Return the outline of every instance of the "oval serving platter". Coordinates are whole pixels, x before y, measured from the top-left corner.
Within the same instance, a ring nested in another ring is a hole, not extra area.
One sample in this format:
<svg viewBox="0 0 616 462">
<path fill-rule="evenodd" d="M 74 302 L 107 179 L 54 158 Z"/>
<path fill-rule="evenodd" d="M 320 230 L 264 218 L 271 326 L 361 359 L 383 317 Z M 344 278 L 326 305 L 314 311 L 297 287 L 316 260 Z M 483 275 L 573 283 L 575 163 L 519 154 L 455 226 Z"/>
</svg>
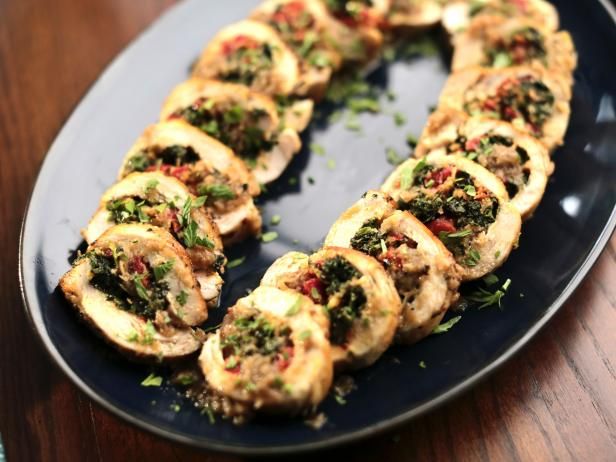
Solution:
<svg viewBox="0 0 616 462">
<path fill-rule="evenodd" d="M 169 10 L 110 65 L 75 110 L 47 154 L 25 215 L 20 245 L 20 276 L 23 298 L 34 327 L 54 360 L 75 383 L 95 401 L 130 422 L 162 436 L 199 447 L 245 454 L 275 454 L 322 448 L 368 436 L 426 412 L 476 383 L 518 351 L 554 314 L 585 276 L 611 235 L 616 223 L 616 33 L 613 7 L 601 1 L 555 0 L 563 28 L 570 31 L 580 55 L 572 104 L 572 118 L 565 145 L 555 153 L 556 171 L 535 217 L 525 224 L 519 248 L 498 272 L 499 278 L 513 280 L 500 308 L 469 309 L 446 335 L 431 336 L 413 347 L 394 347 L 372 367 L 354 374 L 356 389 L 347 396 L 347 405 L 340 405 L 330 396 L 321 407 L 329 420 L 317 431 L 298 420 L 257 421 L 238 427 L 220 420 L 213 424 L 172 386 L 146 387 L 139 385 L 152 369 L 123 360 L 82 325 L 56 286 L 59 278 L 68 268 L 77 248 L 84 249 L 79 231 L 96 208 L 101 193 L 114 182 L 122 156 L 146 125 L 154 122 L 163 101 L 174 85 L 185 79 L 201 48 L 220 28 L 245 16 L 259 2 L 248 0 L 222 3 L 188 0 Z M 320 115 L 303 135 L 304 150 L 259 202 L 267 225 L 275 214 L 282 217 L 279 225 L 265 227 L 278 232 L 280 238 L 266 244 L 253 240 L 230 249 L 229 258 L 247 257 L 242 265 L 228 271 L 220 307 L 214 310 L 207 325 L 216 325 L 236 299 L 255 286 L 270 262 L 287 251 L 317 249 L 337 216 L 370 188 L 377 188 L 392 169 L 386 158 L 387 147 L 404 154 L 407 133 L 419 134 L 448 74 L 447 56 L 436 54 L 380 65 L 367 79 L 382 92 L 386 112 L 360 115 L 361 131 L 350 131 L 343 120 L 333 121 L 331 107 L 318 106 Z M 393 111 L 403 112 L 407 120 L 403 128 L 394 124 Z M 311 142 L 325 147 L 325 157 L 308 152 Z M 385 103 L 387 89 L 397 98 Z"/>
</svg>

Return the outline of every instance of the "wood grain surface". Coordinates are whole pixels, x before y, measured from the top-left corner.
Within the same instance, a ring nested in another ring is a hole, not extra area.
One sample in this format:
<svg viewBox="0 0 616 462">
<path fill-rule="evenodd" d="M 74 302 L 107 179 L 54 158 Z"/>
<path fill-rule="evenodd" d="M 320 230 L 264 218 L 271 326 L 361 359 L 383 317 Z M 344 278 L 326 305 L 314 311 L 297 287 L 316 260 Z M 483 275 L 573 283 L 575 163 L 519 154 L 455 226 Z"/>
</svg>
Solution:
<svg viewBox="0 0 616 462">
<path fill-rule="evenodd" d="M 133 38 L 173 2 L 169 0 L 0 0 L 0 198 L 0 254 L 4 260 L 0 268 L 0 289 L 2 312 L 0 323 L 0 429 L 8 461 L 153 461 L 234 460 L 238 458 L 195 451 L 169 442 L 132 427 L 92 403 L 51 362 L 31 331 L 22 307 L 17 278 L 17 252 L 20 223 L 26 203 L 45 152 L 75 105 L 110 60 Z M 520 354 L 482 384 L 442 408 L 395 431 L 321 455 L 350 460 L 456 460 L 465 461 L 488 460 L 561 460 L 616 461 L 616 239 L 615 235 L 589 275 L 560 313 Z"/>
</svg>

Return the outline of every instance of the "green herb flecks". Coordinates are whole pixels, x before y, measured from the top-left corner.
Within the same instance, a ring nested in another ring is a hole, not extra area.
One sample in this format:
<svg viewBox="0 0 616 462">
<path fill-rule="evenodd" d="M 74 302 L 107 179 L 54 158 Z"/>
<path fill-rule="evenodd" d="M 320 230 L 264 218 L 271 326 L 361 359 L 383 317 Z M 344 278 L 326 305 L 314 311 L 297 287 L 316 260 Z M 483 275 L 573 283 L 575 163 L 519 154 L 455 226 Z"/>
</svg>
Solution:
<svg viewBox="0 0 616 462">
<path fill-rule="evenodd" d="M 154 375 L 155 374 L 151 373 L 141 382 L 141 386 L 148 387 L 159 387 L 162 385 L 163 379 L 162 377 Z"/>
<path fill-rule="evenodd" d="M 452 318 L 448 321 L 444 323 L 442 323 L 435 327 L 432 332 L 434 334 L 441 334 L 449 331 L 454 325 L 460 321 L 461 317 L 462 316 L 457 316 Z"/>
</svg>

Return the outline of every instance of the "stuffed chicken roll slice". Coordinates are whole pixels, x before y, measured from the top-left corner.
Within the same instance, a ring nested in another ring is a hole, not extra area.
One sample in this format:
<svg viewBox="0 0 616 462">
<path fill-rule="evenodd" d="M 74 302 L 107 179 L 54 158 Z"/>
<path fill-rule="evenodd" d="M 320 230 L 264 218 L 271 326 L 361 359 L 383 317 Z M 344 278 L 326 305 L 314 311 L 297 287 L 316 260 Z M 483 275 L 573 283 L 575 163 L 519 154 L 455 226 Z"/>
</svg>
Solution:
<svg viewBox="0 0 616 462">
<path fill-rule="evenodd" d="M 244 161 L 258 182 L 264 184 L 274 181 L 284 170 L 293 157 L 301 149 L 301 141 L 295 129 L 282 127 L 276 105 L 271 98 L 263 94 L 252 91 L 246 86 L 201 79 L 192 78 L 177 86 L 168 98 L 161 112 L 161 120 L 182 119 L 227 146 Z"/>
<path fill-rule="evenodd" d="M 209 305 L 216 305 L 223 281 L 221 277 L 226 261 L 222 248 L 222 242 L 216 226 L 203 208 L 205 197 L 194 197 L 181 182 L 160 172 L 132 173 L 114 185 L 103 194 L 99 208 L 82 233 L 88 243 L 94 242 L 108 229 L 117 224 L 134 223 L 143 223 L 165 229 L 185 248 L 193 267 L 203 295 Z"/>
<path fill-rule="evenodd" d="M 351 248 L 360 251 L 377 259 L 384 267 L 394 282 L 402 303 L 401 317 L 396 336 L 396 341 L 407 344 L 415 342 L 430 334 L 442 319 L 446 311 L 458 297 L 459 278 L 457 274 L 456 263 L 451 254 L 443 245 L 425 226 L 409 213 L 395 210 L 396 205 L 388 195 L 378 191 L 368 191 L 362 199 L 342 214 L 332 227 L 325 240 L 325 245 Z"/>
<path fill-rule="evenodd" d="M 570 34 L 564 31 L 558 32 L 553 32 L 542 27 L 534 21 L 520 17 L 516 17 L 508 19 L 504 17 L 488 17 L 475 20 L 465 32 L 457 35 L 454 39 L 454 52 L 451 71 L 456 72 L 464 68 L 478 66 L 493 68 L 500 68 L 521 65 L 534 65 L 543 67 L 571 80 L 573 71 L 577 64 L 577 57 Z"/>
<path fill-rule="evenodd" d="M 219 80 L 246 85 L 252 89 L 271 95 L 289 95 L 293 93 L 299 82 L 299 69 L 297 57 L 293 52 L 281 39 L 274 29 L 263 23 L 251 20 L 244 20 L 223 28 L 206 46 L 193 69 L 193 75 L 203 78 Z"/>
<path fill-rule="evenodd" d="M 245 165 L 228 147 L 182 120 L 174 120 L 149 126 L 127 153 L 119 174 L 120 181 L 130 173 L 152 171 L 158 171 L 178 179 L 186 185 L 192 194 L 205 197 L 205 207 L 211 213 L 225 244 L 236 242 L 250 235 L 258 235 L 261 228 L 261 216 L 253 201 L 252 197 L 260 193 L 259 185 Z"/>
<path fill-rule="evenodd" d="M 190 328 L 207 320 L 207 309 L 199 291 L 199 286 L 192 272 L 190 260 L 184 249 L 164 230 L 149 225 L 132 224 L 114 226 L 108 230 L 75 261 L 71 270 L 62 277 L 60 286 L 65 295 L 91 327 L 109 343 L 128 356 L 146 360 L 162 361 L 181 358 L 196 352 L 201 346 L 200 332 Z"/>
<path fill-rule="evenodd" d="M 500 69 L 469 68 L 451 75 L 447 81 L 439 99 L 439 107 L 460 110 L 470 115 L 505 121 L 510 123 L 517 129 L 530 134 L 542 141 L 550 151 L 562 144 L 569 120 L 571 91 L 569 80 L 560 75 L 542 69 L 522 66 Z"/>
<path fill-rule="evenodd" d="M 388 0 L 318 0 L 326 6 L 329 14 L 328 39 L 342 56 L 345 64 L 355 65 L 359 64 L 368 66 L 375 62 L 380 54 L 384 39 L 380 28 L 385 25 L 385 18 L 389 4 Z"/>
<path fill-rule="evenodd" d="M 266 0 L 251 15 L 252 19 L 266 23 L 276 31 L 284 42 L 293 50 L 299 62 L 299 80 L 295 90 L 295 94 L 304 95 L 319 101 L 325 94 L 333 71 L 341 67 L 342 57 L 327 39 L 328 35 L 328 13 L 324 5 L 318 0 Z"/>
<path fill-rule="evenodd" d="M 301 82 L 300 62 L 294 52 L 281 38 L 274 28 L 262 22 L 251 20 L 245 20 L 226 27 L 216 35 L 212 41 L 206 46 L 193 70 L 193 76 L 203 78 L 245 85 L 251 89 L 279 99 L 285 103 L 278 106 L 283 122 L 289 127 L 302 132 L 311 118 L 314 103 L 308 99 L 298 99 L 306 96 L 306 89 L 301 87 L 305 82 Z"/>
<path fill-rule="evenodd" d="M 505 18 L 518 17 L 533 20 L 548 31 L 553 32 L 557 31 L 559 27 L 559 17 L 556 8 L 546 0 L 452 0 L 444 3 L 442 21 L 444 28 L 453 36 L 467 29 L 475 19 L 496 18 Z"/>
<path fill-rule="evenodd" d="M 309 298 L 291 291 L 280 290 L 272 287 L 258 287 L 249 295 L 238 300 L 225 316 L 220 328 L 205 342 L 199 360 L 200 367 L 209 386 L 214 392 L 246 406 L 246 412 L 259 412 L 273 414 L 296 414 L 313 409 L 324 399 L 332 382 L 333 370 L 330 345 L 327 339 L 328 323 L 326 315 Z"/>
<path fill-rule="evenodd" d="M 389 0 L 390 5 L 386 17 L 387 25 L 398 32 L 418 32 L 437 25 L 441 21 L 442 11 L 441 1 L 437 0 Z"/>
<path fill-rule="evenodd" d="M 401 308 L 401 303 L 392 280 L 376 260 L 352 249 L 328 247 L 310 256 L 296 252 L 291 252 L 276 260 L 263 277 L 261 285 L 293 290 L 309 297 L 315 302 L 323 306 L 330 319 L 330 338 L 334 363 L 336 370 L 351 370 L 369 366 L 377 360 L 392 342 L 398 324 Z"/>
<path fill-rule="evenodd" d="M 545 146 L 533 137 L 520 132 L 507 123 L 476 117 L 469 117 L 458 111 L 443 109 L 435 112 L 431 115 L 415 150 L 415 157 L 422 157 L 432 152 L 450 155 L 461 155 L 485 167 L 498 177 L 505 185 L 512 203 L 520 212 L 523 218 L 529 218 L 539 204 L 545 191 L 548 179 L 554 168 Z"/>
<path fill-rule="evenodd" d="M 410 159 L 400 165 L 386 181 L 382 189 L 396 200 L 399 209 L 409 211 L 437 236 L 452 253 L 458 264 L 462 280 L 473 280 L 483 277 L 501 265 L 517 244 L 521 228 L 521 216 L 517 209 L 511 204 L 505 187 L 498 178 L 480 165 L 462 156 L 451 156 L 435 153 L 421 159 Z"/>
</svg>

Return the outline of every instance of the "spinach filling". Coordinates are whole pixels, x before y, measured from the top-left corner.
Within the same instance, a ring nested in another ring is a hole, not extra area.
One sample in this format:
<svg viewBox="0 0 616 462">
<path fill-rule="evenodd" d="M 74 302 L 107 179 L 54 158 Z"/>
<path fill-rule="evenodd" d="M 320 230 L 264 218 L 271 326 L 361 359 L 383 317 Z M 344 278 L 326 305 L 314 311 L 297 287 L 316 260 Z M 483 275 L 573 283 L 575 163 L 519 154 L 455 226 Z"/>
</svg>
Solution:
<svg viewBox="0 0 616 462">
<path fill-rule="evenodd" d="M 553 114 L 555 102 L 555 97 L 549 88 L 541 81 L 531 76 L 527 76 L 520 78 L 506 79 L 497 89 L 495 96 L 484 98 L 475 98 L 464 103 L 464 111 L 471 115 L 485 115 L 513 123 L 517 121 L 528 125 L 534 135 L 540 137 L 543 133 L 543 125 Z"/>
<path fill-rule="evenodd" d="M 171 117 L 175 118 L 179 117 L 231 148 L 236 154 L 248 161 L 254 161 L 261 152 L 271 150 L 276 142 L 275 136 L 269 138 L 259 125 L 262 118 L 267 116 L 266 111 L 259 109 L 246 110 L 238 104 L 229 105 L 217 104 L 212 100 L 200 98 L 193 105 L 175 112 Z"/>
<path fill-rule="evenodd" d="M 379 225 L 378 220 L 372 219 L 363 224 L 361 228 L 356 233 L 352 238 L 350 242 L 352 248 L 374 257 L 381 254 L 383 252 L 381 243 L 385 236 L 379 231 Z"/>
<path fill-rule="evenodd" d="M 472 246 L 473 239 L 476 234 L 487 229 L 495 220 L 498 209 L 498 201 L 486 191 L 477 187 L 471 177 L 467 173 L 460 171 L 456 173 L 453 182 L 449 181 L 444 188 L 438 188 L 453 175 L 449 167 L 438 169 L 424 163 L 416 172 L 411 184 L 417 192 L 408 200 L 399 199 L 398 205 L 401 210 L 408 210 L 428 227 L 445 245 L 454 255 L 458 261 L 468 266 L 475 266 L 480 258 L 479 254 Z M 437 178 L 439 183 L 434 184 Z"/>
<path fill-rule="evenodd" d="M 354 278 L 361 277 L 361 273 L 350 263 L 344 258 L 340 256 L 336 256 L 327 260 L 320 266 L 321 280 L 325 283 L 327 293 L 330 295 L 339 291 L 342 286 Z"/>
<path fill-rule="evenodd" d="M 447 146 L 447 154 L 460 154 L 478 163 L 492 172 L 503 181 L 511 198 L 515 197 L 523 186 L 528 183 L 530 171 L 527 165 L 530 159 L 526 150 L 520 146 L 516 146 L 512 138 L 488 133 L 482 137 L 469 140 L 464 136 L 460 136 L 452 143 Z"/>
<path fill-rule="evenodd" d="M 361 317 L 361 313 L 367 301 L 364 289 L 360 286 L 350 284 L 353 278 L 361 277 L 361 273 L 350 263 L 341 256 L 336 256 L 325 261 L 318 267 L 320 274 L 320 280 L 325 284 L 325 291 L 328 295 L 341 294 L 336 306 L 327 306 L 327 311 L 330 318 L 330 342 L 335 345 L 345 345 L 348 340 L 348 335 L 354 321 Z"/>
<path fill-rule="evenodd" d="M 240 363 L 241 359 L 257 355 L 269 358 L 273 361 L 277 359 L 288 360 L 290 355 L 287 350 L 293 346 L 290 336 L 292 330 L 286 325 L 276 326 L 263 315 L 255 314 L 250 314 L 234 318 L 226 319 L 221 330 L 221 347 L 226 369 L 235 369 Z"/>
<path fill-rule="evenodd" d="M 190 198 L 186 201 L 181 211 L 173 202 L 158 202 L 147 199 L 142 199 L 136 196 L 117 199 L 108 202 L 106 207 L 109 212 L 109 220 L 115 224 L 130 223 L 150 223 L 168 230 L 174 237 L 188 248 L 192 248 L 198 245 L 210 249 L 214 249 L 214 243 L 206 236 L 199 236 L 198 224 L 194 221 L 191 215 L 192 209 L 202 206 L 207 198 L 201 197 L 193 203 Z"/>
<path fill-rule="evenodd" d="M 352 326 L 353 322 L 361 316 L 361 312 L 366 303 L 367 299 L 363 288 L 359 286 L 349 286 L 345 291 L 340 301 L 340 305 L 334 309 L 328 310 L 330 321 L 330 340 L 333 345 L 344 345 L 347 341 L 348 333 Z"/>
<path fill-rule="evenodd" d="M 267 43 L 259 44 L 255 42 L 243 40 L 238 42 L 233 41 L 229 46 L 229 50 L 225 56 L 226 60 L 224 68 L 219 74 L 220 79 L 227 81 L 251 86 L 262 72 L 270 70 L 273 66 L 273 51 L 272 46 Z"/>
<path fill-rule="evenodd" d="M 128 172 L 143 172 L 148 170 L 159 169 L 161 165 L 167 165 L 177 167 L 193 164 L 200 160 L 199 156 L 192 147 L 188 146 L 173 145 L 163 148 L 155 146 L 150 146 L 141 150 L 130 158 L 128 162 Z"/>
<path fill-rule="evenodd" d="M 117 250 L 107 249 L 95 249 L 84 255 L 90 262 L 91 273 L 90 284 L 95 288 L 106 294 L 108 300 L 112 301 L 120 308 L 147 319 L 154 319 L 157 311 L 166 309 L 169 304 L 167 297 L 169 290 L 169 285 L 163 279 L 164 275 L 173 267 L 173 261 L 167 262 L 153 269 L 142 257 L 133 257 L 130 262 L 119 247 Z"/>
<path fill-rule="evenodd" d="M 514 32 L 506 39 L 502 39 L 486 50 L 486 64 L 492 67 L 506 67 L 514 65 L 518 65 L 535 60 L 540 60 L 545 63 L 545 59 L 547 54 L 542 34 L 536 29 L 532 27 L 525 27 Z"/>
<path fill-rule="evenodd" d="M 387 254 L 389 250 L 397 248 L 405 244 L 410 248 L 417 248 L 417 243 L 403 234 L 395 232 L 380 232 L 380 222 L 377 218 L 366 221 L 351 239 L 350 243 L 352 248 L 368 255 L 375 257 L 384 264 L 388 258 Z"/>
</svg>

